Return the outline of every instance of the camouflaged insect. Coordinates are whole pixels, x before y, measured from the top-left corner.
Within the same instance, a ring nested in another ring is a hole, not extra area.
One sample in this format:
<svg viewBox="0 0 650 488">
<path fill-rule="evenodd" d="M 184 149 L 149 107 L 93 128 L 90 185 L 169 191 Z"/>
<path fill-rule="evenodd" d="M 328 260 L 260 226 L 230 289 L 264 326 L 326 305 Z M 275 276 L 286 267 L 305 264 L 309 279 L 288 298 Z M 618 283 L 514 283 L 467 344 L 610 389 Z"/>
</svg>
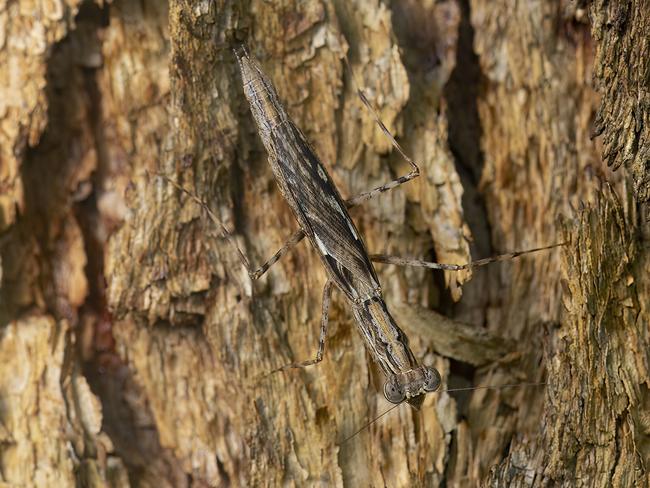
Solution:
<svg viewBox="0 0 650 488">
<path fill-rule="evenodd" d="M 331 178 L 302 132 L 293 122 L 282 105 L 271 82 L 244 47 L 235 50 L 242 76 L 244 91 L 280 190 L 290 206 L 301 228 L 292 238 L 293 245 L 306 235 L 319 254 L 329 278 L 324 290 L 322 323 L 318 352 L 315 359 L 289 365 L 282 368 L 299 367 L 317 363 L 322 359 L 327 328 L 329 304 L 332 284 L 336 285 L 346 296 L 366 346 L 387 377 L 384 387 L 384 394 L 387 400 L 393 403 L 407 402 L 416 408 L 420 407 L 426 393 L 436 391 L 442 382 L 438 371 L 430 367 L 419 365 L 409 347 L 408 340 L 391 315 L 382 296 L 381 286 L 363 241 L 347 210 L 351 206 L 412 179 L 419 174 L 417 166 L 407 158 L 413 169 L 409 174 L 345 202 L 341 197 Z M 250 275 L 257 278 L 287 250 L 283 248 L 265 265 Z M 383 131 L 388 132 L 381 122 L 375 117 Z M 363 102 L 368 103 L 361 92 Z"/>
</svg>

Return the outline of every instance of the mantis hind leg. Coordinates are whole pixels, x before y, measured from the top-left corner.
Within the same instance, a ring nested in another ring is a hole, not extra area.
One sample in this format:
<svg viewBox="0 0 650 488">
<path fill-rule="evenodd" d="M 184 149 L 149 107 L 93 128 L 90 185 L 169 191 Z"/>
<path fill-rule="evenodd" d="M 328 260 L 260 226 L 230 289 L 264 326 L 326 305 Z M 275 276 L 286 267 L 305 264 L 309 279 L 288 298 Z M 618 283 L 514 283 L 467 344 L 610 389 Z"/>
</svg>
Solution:
<svg viewBox="0 0 650 488">
<path fill-rule="evenodd" d="M 312 359 L 288 364 L 274 370 L 263 376 L 265 377 L 275 373 L 296 368 L 302 368 L 316 364 L 322 361 L 324 352 L 328 328 L 329 318 L 329 312 L 333 282 L 332 280 L 328 280 L 325 285 L 323 291 L 322 311 L 321 320 L 321 326 L 318 347 L 315 357 Z"/>
<path fill-rule="evenodd" d="M 411 171 L 407 174 L 384 184 L 369 191 L 362 193 L 351 198 L 346 201 L 348 207 L 353 207 L 371 199 L 380 194 L 388 191 L 418 177 L 420 173 L 418 165 L 408 156 L 392 134 L 385 125 L 357 83 L 354 73 L 346 55 L 345 60 L 347 67 L 351 74 L 351 78 L 358 95 L 364 105 L 372 115 L 376 123 L 402 157 L 408 162 L 411 167 Z"/>
<path fill-rule="evenodd" d="M 450 270 L 455 271 L 468 269 L 485 265 L 494 262 L 503 261 L 515 258 L 522 255 L 533 253 L 565 245 L 564 242 L 527 250 L 508 253 L 481 259 L 463 264 L 447 264 L 430 262 L 422 260 L 410 258 L 405 258 L 394 256 L 390 256 L 382 254 L 374 254 L 369 256 L 371 261 L 388 264 L 392 264 L 406 266 L 423 267 L 433 269 Z"/>
<path fill-rule="evenodd" d="M 284 255 L 299 243 L 305 236 L 301 228 L 294 232 L 281 248 L 269 259 L 263 264 L 257 268 L 253 269 L 248 259 L 231 232 L 219 218 L 215 214 L 206 203 L 193 193 L 185 188 L 173 179 L 163 174 L 158 174 L 166 181 L 173 186 L 187 195 L 199 205 L 203 209 L 214 224 L 221 229 L 223 235 L 237 251 L 239 258 L 252 280 L 256 280 L 266 273 L 271 266 L 281 259 Z"/>
</svg>

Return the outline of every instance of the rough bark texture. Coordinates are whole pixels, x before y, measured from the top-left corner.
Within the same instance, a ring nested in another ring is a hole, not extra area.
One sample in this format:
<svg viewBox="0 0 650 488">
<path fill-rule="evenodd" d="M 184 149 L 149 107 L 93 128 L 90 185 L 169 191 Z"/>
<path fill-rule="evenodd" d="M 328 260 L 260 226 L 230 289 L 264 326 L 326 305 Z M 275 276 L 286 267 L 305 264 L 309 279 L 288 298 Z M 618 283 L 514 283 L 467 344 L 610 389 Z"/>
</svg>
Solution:
<svg viewBox="0 0 650 488">
<path fill-rule="evenodd" d="M 647 32 L 650 21 L 650 4 L 647 0 L 622 2 L 596 1 L 590 10 L 592 17 L 592 36 L 598 43 L 594 65 L 594 77 L 602 95 L 600 107 L 594 122 L 593 135 L 603 134 L 603 148 L 602 158 L 615 170 L 623 164 L 627 167 L 632 178 L 634 194 L 637 200 L 643 202 L 650 199 L 650 37 Z"/>
<path fill-rule="evenodd" d="M 0 8 L 0 482 L 9 486 L 599 486 L 647 486 L 650 446 L 648 230 L 650 7 L 647 1 L 606 2 L 479 0 L 382 2 L 378 0 L 230 1 L 149 1 L 9 3 Z M 280 247 L 297 225 L 278 191 L 246 104 L 229 43 L 243 39 L 274 81 L 293 118 L 311 140 L 344 196 L 357 195 L 408 170 L 358 100 L 344 56 L 384 121 L 421 168 L 421 177 L 352 211 L 370 251 L 456 263 L 501 252 L 566 241 L 564 248 L 464 273 L 442 273 L 377 265 L 383 288 L 418 357 L 441 371 L 445 388 L 547 381 L 547 386 L 430 394 L 420 412 L 401 406 L 347 442 L 342 441 L 389 406 L 380 392 L 384 380 L 364 349 L 343 299 L 335 291 L 325 361 L 309 369 L 263 376 L 280 365 L 312 357 L 317 346 L 324 272 L 314 251 L 303 242 L 258 282 L 251 283 L 236 254 L 196 204 L 154 174 L 168 173 L 207 202 L 234 231 L 253 262 L 260 263 Z"/>
</svg>

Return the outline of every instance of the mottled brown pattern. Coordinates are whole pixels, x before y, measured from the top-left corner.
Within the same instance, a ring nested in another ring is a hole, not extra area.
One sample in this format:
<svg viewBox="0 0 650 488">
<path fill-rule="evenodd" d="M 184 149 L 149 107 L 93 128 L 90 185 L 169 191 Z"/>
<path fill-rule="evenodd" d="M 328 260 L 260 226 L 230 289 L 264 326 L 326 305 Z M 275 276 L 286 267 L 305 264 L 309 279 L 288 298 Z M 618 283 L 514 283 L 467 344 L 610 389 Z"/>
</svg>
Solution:
<svg viewBox="0 0 650 488">
<path fill-rule="evenodd" d="M 648 194 L 648 0 L 514 2 L 510 0 L 308 0 L 130 1 L 5 1 L 0 12 L 0 303 L 0 486 L 327 487 L 650 487 L 650 359 L 650 253 L 646 198 Z M 303 234 L 277 185 L 243 94 L 240 74 L 228 42 L 234 33 L 254 46 L 288 113 L 307 136 L 345 200 L 411 170 L 364 110 L 343 61 L 345 52 L 369 100 L 421 169 L 422 177 L 350 211 L 369 251 L 457 262 L 569 239 L 568 247 L 470 273 L 376 265 L 385 300 L 418 359 L 439 369 L 446 387 L 427 397 L 419 412 L 403 404 L 346 443 L 340 442 L 388 408 L 380 390 L 385 376 L 369 358 L 342 293 L 332 298 L 328 351 L 320 365 L 254 380 L 280 365 L 312 357 L 318 335 L 322 287 L 328 278 L 313 245 L 296 245 L 253 286 L 232 248 L 194 202 L 150 173 L 167 173 L 208 203 L 255 263 Z M 543 381 L 547 387 L 451 392 L 445 388 Z"/>
</svg>

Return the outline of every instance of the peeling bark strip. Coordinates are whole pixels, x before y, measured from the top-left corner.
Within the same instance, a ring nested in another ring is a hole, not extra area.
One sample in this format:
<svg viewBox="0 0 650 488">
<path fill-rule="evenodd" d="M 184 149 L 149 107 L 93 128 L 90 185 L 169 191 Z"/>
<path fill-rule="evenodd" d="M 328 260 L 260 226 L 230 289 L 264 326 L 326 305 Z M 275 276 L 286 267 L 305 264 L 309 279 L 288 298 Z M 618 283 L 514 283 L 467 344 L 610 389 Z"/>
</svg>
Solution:
<svg viewBox="0 0 650 488">
<path fill-rule="evenodd" d="M 631 176 L 635 195 L 638 201 L 645 202 L 650 200 L 650 91 L 649 75 L 650 69 L 650 4 L 645 0 L 622 2 L 612 2 L 599 0 L 589 3 L 589 13 L 592 23 L 592 33 L 596 46 L 594 79 L 602 96 L 593 126 L 592 136 L 602 135 L 603 150 L 602 158 L 614 171 L 624 164 Z"/>
<path fill-rule="evenodd" d="M 324 289 L 321 329 L 318 351 L 315 359 L 286 366 L 280 369 L 313 365 L 322 360 L 327 330 L 330 291 L 332 282 L 345 294 L 367 348 L 388 378 L 384 386 L 384 394 L 387 400 L 396 404 L 406 401 L 416 408 L 420 407 L 426 393 L 437 390 L 441 382 L 440 374 L 433 368 L 419 365 L 408 345 L 408 340 L 389 312 L 382 295 L 380 284 L 363 242 L 334 183 L 301 131 L 292 121 L 283 107 L 271 82 L 243 47 L 235 50 L 241 71 L 244 90 L 279 187 L 304 232 L 318 253 L 330 278 Z M 412 163 L 414 167 L 413 176 L 407 175 L 377 189 L 377 194 L 408 181 L 419 174 L 416 164 Z"/>
</svg>

